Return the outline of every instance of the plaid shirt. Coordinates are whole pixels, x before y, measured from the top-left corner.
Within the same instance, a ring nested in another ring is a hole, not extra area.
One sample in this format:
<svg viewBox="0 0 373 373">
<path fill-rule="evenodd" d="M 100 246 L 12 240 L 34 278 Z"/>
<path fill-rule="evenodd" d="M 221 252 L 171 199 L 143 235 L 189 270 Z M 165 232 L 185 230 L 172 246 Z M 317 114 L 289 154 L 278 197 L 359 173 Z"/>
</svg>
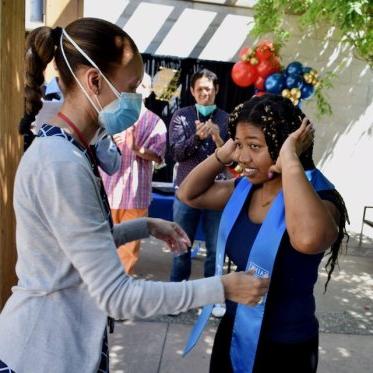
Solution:
<svg viewBox="0 0 373 373">
<path fill-rule="evenodd" d="M 110 176 L 101 171 L 102 177 L 107 194 L 111 209 L 143 209 L 149 207 L 151 200 L 151 186 L 153 169 L 152 161 L 146 160 L 136 155 L 131 149 L 132 138 L 134 138 L 138 148 L 143 147 L 164 159 L 166 148 L 166 136 L 167 130 L 163 121 L 155 114 L 144 107 L 139 120 L 129 129 L 121 133 L 122 139 L 122 143 L 118 146 L 122 154 L 122 163 L 118 172 Z M 132 130 L 134 134 L 132 137 Z"/>
</svg>

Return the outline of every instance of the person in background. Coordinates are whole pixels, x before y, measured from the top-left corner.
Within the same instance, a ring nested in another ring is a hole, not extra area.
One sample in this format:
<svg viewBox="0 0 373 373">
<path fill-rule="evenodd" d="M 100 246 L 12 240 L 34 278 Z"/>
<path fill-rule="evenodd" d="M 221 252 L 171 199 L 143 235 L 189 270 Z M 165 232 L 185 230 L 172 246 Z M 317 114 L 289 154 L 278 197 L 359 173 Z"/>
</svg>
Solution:
<svg viewBox="0 0 373 373">
<path fill-rule="evenodd" d="M 134 279 L 125 273 L 115 249 L 124 243 L 151 235 L 168 243 L 172 251 L 185 250 L 190 243 L 186 234 L 177 224 L 159 219 L 144 218 L 113 225 L 107 200 L 93 150 L 89 145 L 101 126 L 109 135 L 121 132 L 130 126 L 138 119 L 141 107 L 141 96 L 135 92 L 143 77 L 143 62 L 136 45 L 123 29 L 102 19 L 79 18 L 62 29 L 44 26 L 31 31 L 26 42 L 25 115 L 22 120 L 23 129 L 29 130 L 40 108 L 45 69 L 54 57 L 64 88 L 64 102 L 58 114 L 42 127 L 19 163 L 14 186 L 14 207 L 16 218 L 17 271 L 18 282 L 0 315 L 0 370 L 8 369 L 15 372 L 92 373 L 109 371 L 107 336 L 108 316 L 117 319 L 143 318 L 180 311 L 230 299 L 247 304 L 253 304 L 267 291 L 268 281 L 258 279 L 249 273 L 237 273 L 180 283 L 167 283 Z"/>
<path fill-rule="evenodd" d="M 174 113 L 169 126 L 169 136 L 170 150 L 174 160 L 178 163 L 175 181 L 176 190 L 184 179 L 194 168 L 208 157 L 228 139 L 228 114 L 216 106 L 215 99 L 219 91 L 219 83 L 216 74 L 206 69 L 202 69 L 193 74 L 191 79 L 190 90 L 196 104 L 178 110 Z M 221 215 L 220 211 L 209 209 L 202 209 L 190 207 L 175 197 L 173 208 L 173 220 L 184 229 L 193 244 L 198 225 L 201 219 L 207 253 L 204 265 L 204 277 L 213 276 L 215 271 L 215 260 L 217 233 Z M 190 247 L 186 254 L 174 257 L 170 277 L 170 281 L 180 281 L 189 279 L 191 272 L 191 252 Z M 224 310 L 220 305 L 213 310 L 215 316 L 222 316 Z M 222 172 L 216 177 L 220 179 L 225 179 L 227 174 Z"/>
<path fill-rule="evenodd" d="M 145 73 L 142 81 L 136 91 L 142 94 L 143 101 L 139 119 L 132 127 L 121 133 L 114 135 L 114 139 L 122 154 L 121 168 L 111 176 L 101 173 L 108 198 L 114 223 L 119 223 L 130 220 L 143 217 L 148 215 L 148 208 L 151 201 L 153 162 L 159 164 L 163 161 L 166 149 L 166 126 L 159 116 L 147 109 L 144 104 L 145 99 L 152 93 L 152 84 L 150 76 Z M 140 239 L 118 247 L 118 254 L 126 272 L 130 275 L 134 274 L 135 265 L 139 258 L 140 246 Z"/>
</svg>

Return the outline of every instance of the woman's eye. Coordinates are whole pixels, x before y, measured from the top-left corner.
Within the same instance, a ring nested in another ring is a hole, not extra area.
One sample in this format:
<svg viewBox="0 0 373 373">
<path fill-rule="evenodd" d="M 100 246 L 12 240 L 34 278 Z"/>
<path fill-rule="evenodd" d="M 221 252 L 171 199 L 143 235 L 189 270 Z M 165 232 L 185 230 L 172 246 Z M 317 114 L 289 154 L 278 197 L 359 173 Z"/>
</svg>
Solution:
<svg viewBox="0 0 373 373">
<path fill-rule="evenodd" d="M 235 146 L 237 149 L 242 149 L 242 145 L 240 143 L 236 143 Z"/>
<path fill-rule="evenodd" d="M 249 147 L 254 150 L 258 150 L 259 149 L 259 145 L 255 144 L 249 144 Z"/>
</svg>

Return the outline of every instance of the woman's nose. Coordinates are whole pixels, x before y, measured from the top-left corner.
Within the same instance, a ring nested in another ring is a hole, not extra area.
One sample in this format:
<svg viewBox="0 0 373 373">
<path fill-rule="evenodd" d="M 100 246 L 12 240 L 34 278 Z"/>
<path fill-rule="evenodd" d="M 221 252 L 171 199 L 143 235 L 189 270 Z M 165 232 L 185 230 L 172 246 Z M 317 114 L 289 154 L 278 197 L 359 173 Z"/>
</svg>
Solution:
<svg viewBox="0 0 373 373">
<path fill-rule="evenodd" d="M 247 163 L 251 162 L 252 158 L 249 152 L 243 149 L 239 150 L 238 151 L 238 162 L 241 163 Z"/>
</svg>

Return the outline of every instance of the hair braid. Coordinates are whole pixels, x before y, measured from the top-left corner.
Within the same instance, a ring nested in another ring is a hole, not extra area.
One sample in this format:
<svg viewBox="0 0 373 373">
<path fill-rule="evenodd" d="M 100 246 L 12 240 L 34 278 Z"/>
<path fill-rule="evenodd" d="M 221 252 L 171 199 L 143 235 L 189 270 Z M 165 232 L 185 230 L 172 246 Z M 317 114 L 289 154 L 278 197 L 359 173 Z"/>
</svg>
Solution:
<svg viewBox="0 0 373 373">
<path fill-rule="evenodd" d="M 44 81 L 44 72 L 48 64 L 54 58 L 55 44 L 56 39 L 52 28 L 44 26 L 31 31 L 26 41 L 25 68 L 25 115 L 21 120 L 19 126 L 19 133 L 25 136 L 25 150 L 29 144 L 30 145 L 34 136 L 31 131 L 31 125 L 42 106 L 42 88 Z"/>
<path fill-rule="evenodd" d="M 340 214 L 339 224 L 338 229 L 338 237 L 329 250 L 326 255 L 329 256 L 325 268 L 328 274 L 327 280 L 324 287 L 324 293 L 325 293 L 332 274 L 336 265 L 338 265 L 338 258 L 341 248 L 343 240 L 346 239 L 346 250 L 349 239 L 349 236 L 346 230 L 346 222 L 350 224 L 348 213 L 343 199 L 341 195 L 336 190 L 332 190 L 335 197 L 335 203 L 337 204 L 337 208 Z"/>
</svg>

